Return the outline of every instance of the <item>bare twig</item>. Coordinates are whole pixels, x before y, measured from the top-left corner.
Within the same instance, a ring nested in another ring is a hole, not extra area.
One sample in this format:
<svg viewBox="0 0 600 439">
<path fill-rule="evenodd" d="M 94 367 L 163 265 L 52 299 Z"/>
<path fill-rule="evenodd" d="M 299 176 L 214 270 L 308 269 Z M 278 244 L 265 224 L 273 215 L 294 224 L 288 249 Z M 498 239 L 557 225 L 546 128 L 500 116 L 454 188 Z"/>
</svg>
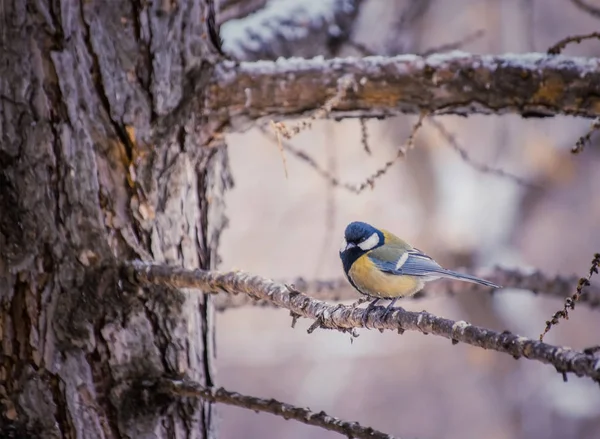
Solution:
<svg viewBox="0 0 600 439">
<path fill-rule="evenodd" d="M 583 293 L 583 288 L 590 286 L 590 281 L 593 275 L 598 273 L 598 268 L 600 265 L 600 253 L 596 253 L 591 263 L 590 269 L 587 277 L 583 277 L 579 279 L 575 293 L 565 299 L 565 301 L 563 309 L 556 312 L 550 320 L 546 321 L 546 326 L 544 330 L 540 335 L 539 339 L 542 341 L 544 337 L 550 330 L 553 326 L 558 325 L 561 318 L 568 320 L 569 316 L 568 310 L 575 310 L 575 303 L 579 301 Z"/>
<path fill-rule="evenodd" d="M 482 29 L 478 30 L 465 36 L 460 40 L 453 42 L 430 48 L 418 54 L 421 56 L 428 56 L 437 53 L 441 53 L 459 49 L 468 44 L 482 37 L 486 32 Z"/>
<path fill-rule="evenodd" d="M 357 42 L 357 41 L 350 40 L 346 43 L 357 51 L 358 51 L 360 55 L 364 57 L 377 55 L 377 52 L 376 52 L 368 47 L 362 43 Z"/>
<path fill-rule="evenodd" d="M 331 112 L 333 108 L 340 104 L 350 89 L 355 88 L 357 86 L 353 76 L 349 75 L 340 78 L 338 82 L 337 92 L 334 96 L 330 98 L 308 118 L 296 123 L 289 128 L 282 122 L 275 123 L 274 121 L 271 121 L 271 125 L 278 134 L 289 140 L 295 135 L 306 129 L 309 129 L 314 121 L 320 119 L 324 118 Z"/>
<path fill-rule="evenodd" d="M 467 292 L 475 294 L 502 294 L 503 290 L 516 289 L 528 290 L 536 294 L 563 300 L 577 283 L 579 278 L 575 276 L 567 277 L 558 276 L 554 277 L 548 276 L 539 271 L 533 272 L 526 272 L 496 267 L 494 270 L 481 270 L 471 274 L 483 277 L 496 284 L 504 286 L 502 290 L 493 290 L 477 284 L 467 284 L 463 282 L 446 279 L 430 283 L 426 286 L 424 290 L 411 297 L 402 300 L 420 299 L 424 297 L 461 294 Z M 344 277 L 330 280 L 306 280 L 301 277 L 284 283 L 305 292 L 315 299 L 334 302 L 355 300 L 359 295 Z M 245 306 L 274 306 L 271 302 L 254 299 L 246 295 L 223 295 L 217 297 L 214 302 L 217 310 L 222 311 L 227 309 Z M 592 309 L 600 309 L 600 287 L 591 284 L 579 299 L 579 303 L 584 304 Z"/>
<path fill-rule="evenodd" d="M 218 15 L 218 21 L 220 25 L 227 21 L 234 19 L 241 19 L 265 7 L 267 0 L 220 0 L 220 9 Z"/>
<path fill-rule="evenodd" d="M 156 391 L 163 394 L 172 395 L 187 398 L 200 398 L 206 401 L 215 402 L 248 409 L 258 412 L 269 413 L 283 418 L 287 420 L 292 419 L 308 425 L 316 426 L 327 430 L 339 433 L 350 438 L 369 439 L 394 439 L 394 437 L 371 428 L 362 426 L 357 422 L 351 422 L 332 417 L 323 411 L 314 412 L 309 409 L 295 406 L 272 399 L 264 399 L 256 397 L 243 395 L 236 392 L 230 392 L 223 388 L 207 388 L 194 381 L 184 380 L 161 379 L 156 387 Z"/>
<path fill-rule="evenodd" d="M 330 182 L 325 182 L 326 186 L 325 199 L 326 205 L 324 227 L 325 234 L 324 238 L 321 242 L 319 255 L 316 261 L 315 273 L 315 277 L 319 276 L 325 264 L 324 263 L 331 253 L 329 253 L 334 236 L 330 231 L 334 229 L 336 218 L 336 205 L 335 188 Z M 325 147 L 327 155 L 327 173 L 333 176 L 337 171 L 336 148 L 332 139 L 327 139 Z M 328 129 L 327 136 L 331 133 Z"/>
<path fill-rule="evenodd" d="M 571 0 L 572 3 L 581 10 L 597 18 L 600 18 L 600 8 L 595 7 L 591 6 L 588 4 L 583 0 Z"/>
<path fill-rule="evenodd" d="M 594 132 L 600 129 L 600 118 L 596 118 L 592 123 L 587 133 L 579 138 L 574 147 L 570 150 L 574 154 L 578 154 L 584 150 L 587 143 L 589 143 Z"/>
<path fill-rule="evenodd" d="M 288 309 L 295 315 L 318 321 L 317 327 L 347 332 L 351 332 L 356 328 L 367 326 L 380 330 L 411 331 L 429 333 L 449 339 L 455 343 L 462 342 L 479 347 L 509 354 L 516 358 L 522 357 L 552 365 L 562 374 L 573 373 L 579 376 L 587 376 L 600 384 L 600 360 L 592 355 L 518 336 L 506 331 L 501 333 L 484 328 L 475 326 L 463 321 L 455 321 L 438 317 L 426 312 L 410 312 L 400 308 L 386 314 L 384 307 L 378 306 L 373 308 L 368 312 L 363 309 L 344 306 L 340 304 L 334 306 L 311 298 L 285 285 L 279 284 L 267 279 L 239 272 L 222 273 L 157 265 L 149 265 L 139 262 L 123 265 L 125 279 L 139 283 L 149 285 L 161 284 L 177 288 L 197 288 L 206 293 L 223 291 L 233 294 L 243 293 L 259 299 L 270 301 L 282 308 Z"/>
<path fill-rule="evenodd" d="M 533 184 L 519 177 L 507 172 L 502 169 L 489 166 L 485 164 L 475 162 L 469 155 L 468 153 L 458 142 L 455 135 L 447 130 L 443 123 L 433 118 L 429 118 L 429 123 L 434 126 L 450 145 L 461 157 L 464 161 L 479 172 L 493 175 L 510 180 L 522 186 L 533 188 Z"/>
<path fill-rule="evenodd" d="M 285 156 L 282 144 L 281 135 L 281 133 L 279 129 L 277 129 L 277 125 L 272 121 L 271 122 L 271 126 L 276 136 L 276 142 L 278 146 L 281 156 L 282 159 L 285 176 L 287 179 L 288 177 L 287 162 Z"/>
<path fill-rule="evenodd" d="M 376 180 L 386 174 L 389 169 L 395 164 L 398 159 L 405 156 L 408 151 L 413 148 L 416 135 L 422 125 L 424 119 L 428 113 L 422 110 L 417 121 L 413 126 L 409 135 L 405 143 L 398 148 L 396 155 L 377 170 L 365 180 L 356 186 L 354 187 L 357 194 L 368 188 L 373 188 Z"/>
<path fill-rule="evenodd" d="M 372 153 L 368 143 L 367 118 L 360 118 L 361 138 L 361 143 L 365 152 L 369 155 L 373 154 Z"/>
<path fill-rule="evenodd" d="M 593 32 L 593 33 L 581 35 L 570 36 L 563 39 L 548 49 L 547 53 L 553 55 L 557 55 L 561 53 L 569 43 L 579 43 L 585 40 L 592 39 L 600 39 L 600 32 Z"/>
<path fill-rule="evenodd" d="M 485 31 L 480 29 L 473 33 L 466 35 L 460 40 L 438 46 L 432 47 L 422 52 L 416 54 L 420 56 L 427 56 L 438 53 L 442 53 L 462 48 L 463 46 L 480 38 L 485 34 Z M 359 52 L 363 56 L 369 56 L 380 55 L 380 54 L 363 44 L 355 41 L 350 40 L 346 43 Z"/>
<path fill-rule="evenodd" d="M 355 194 L 359 194 L 368 188 L 373 188 L 376 180 L 383 176 L 393 165 L 399 158 L 404 156 L 408 150 L 413 148 L 416 135 L 421 126 L 427 113 L 422 112 L 417 121 L 413 126 L 410 134 L 405 143 L 399 147 L 395 156 L 388 161 L 362 182 L 358 184 L 354 184 L 343 182 L 319 165 L 316 160 L 306 153 L 296 148 L 290 143 L 283 140 L 263 128 L 260 128 L 262 132 L 272 140 L 276 142 L 281 142 L 282 147 L 296 157 L 314 169 L 318 174 L 329 182 L 332 186 L 341 187 Z"/>
</svg>

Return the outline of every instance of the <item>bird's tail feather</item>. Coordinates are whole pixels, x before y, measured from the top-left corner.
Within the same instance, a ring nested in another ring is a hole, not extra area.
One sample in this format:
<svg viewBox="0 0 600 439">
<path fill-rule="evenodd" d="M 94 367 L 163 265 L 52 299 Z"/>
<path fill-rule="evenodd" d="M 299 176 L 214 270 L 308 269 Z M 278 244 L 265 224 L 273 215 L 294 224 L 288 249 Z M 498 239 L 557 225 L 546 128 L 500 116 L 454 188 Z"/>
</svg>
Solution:
<svg viewBox="0 0 600 439">
<path fill-rule="evenodd" d="M 494 288 L 500 288 L 502 287 L 486 280 L 473 276 L 449 270 L 445 270 L 439 274 L 443 277 L 460 280 L 475 283 Z"/>
</svg>

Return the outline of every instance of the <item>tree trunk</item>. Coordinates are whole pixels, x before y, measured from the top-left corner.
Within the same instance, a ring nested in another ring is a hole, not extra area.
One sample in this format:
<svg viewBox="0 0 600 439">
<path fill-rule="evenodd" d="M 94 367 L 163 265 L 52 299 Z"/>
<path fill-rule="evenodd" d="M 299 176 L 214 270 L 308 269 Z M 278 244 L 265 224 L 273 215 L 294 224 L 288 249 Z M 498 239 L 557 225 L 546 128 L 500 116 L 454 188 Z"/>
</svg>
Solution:
<svg viewBox="0 0 600 439">
<path fill-rule="evenodd" d="M 0 283 L 0 437 L 104 438 L 143 437 L 207 438 L 216 436 L 213 406 L 195 401 L 160 398 L 140 385 L 158 376 L 185 376 L 207 386 L 214 384 L 212 308 L 209 299 L 202 294 L 166 290 L 138 291 L 119 275 L 120 261 L 139 259 L 189 267 L 214 268 L 220 232 L 225 223 L 221 196 L 230 183 L 224 143 L 207 145 L 212 136 L 208 123 L 198 116 L 203 108 L 194 108 L 194 114 L 183 114 L 158 141 L 151 141 L 151 126 L 178 107 L 186 93 L 185 72 L 208 70 L 218 54 L 207 26 L 210 0 L 144 1 L 136 0 L 6 0 L 0 6 Z"/>
</svg>

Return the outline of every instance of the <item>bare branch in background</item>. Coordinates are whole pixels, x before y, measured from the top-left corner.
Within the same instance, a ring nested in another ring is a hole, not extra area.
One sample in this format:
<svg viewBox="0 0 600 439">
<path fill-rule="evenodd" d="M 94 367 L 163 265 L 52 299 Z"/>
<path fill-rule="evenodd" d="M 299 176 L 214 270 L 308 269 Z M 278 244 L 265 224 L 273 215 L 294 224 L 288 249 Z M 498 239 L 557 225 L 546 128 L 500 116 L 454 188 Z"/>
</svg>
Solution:
<svg viewBox="0 0 600 439">
<path fill-rule="evenodd" d="M 437 54 L 460 49 L 465 45 L 474 41 L 482 37 L 486 32 L 482 30 L 477 30 L 476 32 L 469 34 L 457 41 L 430 48 L 416 55 L 424 57 Z M 365 44 L 350 40 L 346 43 L 359 52 L 363 57 L 372 56 L 383 55 L 369 48 Z"/>
<path fill-rule="evenodd" d="M 324 104 L 317 109 L 308 118 L 295 123 L 290 128 L 283 122 L 276 123 L 271 120 L 271 125 L 275 130 L 279 136 L 282 136 L 288 140 L 302 131 L 311 128 L 313 122 L 320 119 L 324 119 L 327 115 L 331 113 L 332 109 L 339 105 L 347 95 L 351 89 L 356 89 L 358 86 L 352 76 L 342 76 L 338 81 L 337 91 L 336 91 L 335 95 L 326 100 Z"/>
<path fill-rule="evenodd" d="M 569 318 L 569 310 L 575 310 L 575 303 L 580 301 L 583 293 L 583 288 L 590 286 L 590 281 L 593 275 L 598 273 L 598 268 L 600 265 L 600 253 L 596 253 L 592 261 L 587 277 L 583 277 L 579 279 L 575 293 L 565 299 L 563 310 L 559 310 L 552 316 L 551 320 L 546 321 L 546 326 L 544 330 L 540 335 L 539 340 L 542 341 L 544 337 L 550 330 L 553 326 L 558 325 L 561 318 L 568 320 Z"/>
<path fill-rule="evenodd" d="M 410 298 L 406 298 L 402 300 L 411 300 L 440 295 L 452 295 L 465 293 L 482 294 L 502 294 L 503 289 L 520 289 L 530 291 L 537 295 L 541 295 L 564 300 L 578 283 L 578 277 L 548 276 L 538 271 L 527 273 L 522 271 L 506 269 L 497 267 L 493 271 L 481 270 L 471 273 L 479 277 L 484 277 L 492 282 L 503 286 L 502 290 L 493 290 L 477 284 L 466 284 L 462 282 L 445 279 L 430 283 L 420 292 Z M 343 278 L 328 280 L 306 280 L 301 277 L 284 283 L 304 292 L 318 300 L 335 302 L 356 300 L 359 296 L 355 289 Z M 215 298 L 215 306 L 218 311 L 245 306 L 275 306 L 270 302 L 264 301 L 245 295 L 222 295 Z M 592 309 L 600 308 L 600 286 L 590 285 L 584 291 L 578 301 Z"/>
<path fill-rule="evenodd" d="M 472 159 L 468 153 L 458 142 L 455 135 L 447 130 L 443 123 L 436 119 L 430 117 L 429 123 L 437 129 L 437 130 L 448 143 L 460 156 L 465 162 L 473 168 L 482 173 L 493 175 L 510 180 L 522 186 L 528 187 L 530 188 L 535 186 L 533 184 L 500 168 L 495 168 L 488 165 L 487 164 L 477 163 Z"/>
<path fill-rule="evenodd" d="M 295 0 L 268 1 L 264 8 L 240 20 L 228 20 L 221 28 L 221 35 L 224 41 L 224 50 L 236 59 L 249 61 L 273 59 L 294 56 L 309 58 L 318 55 L 335 55 L 340 44 L 347 40 L 363 0 L 323 0 L 317 1 Z M 330 53 L 323 52 L 328 49 Z"/>
<path fill-rule="evenodd" d="M 361 138 L 361 143 L 363 147 L 363 149 L 367 155 L 371 155 L 372 153 L 370 148 L 368 139 L 367 120 L 364 118 L 360 118 Z"/>
<path fill-rule="evenodd" d="M 413 126 L 410 134 L 405 143 L 399 147 L 395 156 L 385 163 L 366 179 L 358 184 L 353 184 L 345 182 L 340 182 L 339 179 L 319 165 L 315 159 L 303 151 L 298 149 L 290 143 L 280 138 L 280 133 L 276 130 L 275 134 L 268 132 L 265 128 L 260 128 L 263 133 L 273 141 L 278 143 L 281 147 L 289 152 L 297 158 L 311 167 L 322 177 L 328 181 L 332 186 L 343 188 L 355 194 L 359 194 L 368 188 L 373 188 L 378 179 L 387 173 L 387 172 L 399 158 L 404 156 L 408 150 L 413 148 L 416 135 L 422 124 L 424 118 L 426 114 L 422 113 L 417 121 Z"/>
<path fill-rule="evenodd" d="M 314 412 L 307 408 L 303 408 L 280 402 L 274 399 L 264 399 L 240 394 L 236 392 L 230 392 L 223 388 L 207 388 L 194 381 L 184 380 L 162 379 L 152 387 L 152 391 L 161 394 L 186 398 L 200 398 L 205 401 L 210 401 L 252 410 L 258 412 L 270 413 L 288 420 L 293 419 L 299 422 L 339 433 L 349 438 L 368 439 L 394 439 L 393 436 L 380 432 L 369 427 L 365 427 L 356 422 L 345 421 L 331 416 L 323 411 Z"/>
<path fill-rule="evenodd" d="M 438 53 L 442 53 L 460 49 L 464 46 L 481 38 L 485 33 L 485 31 L 481 29 L 465 36 L 461 40 L 430 48 L 418 54 L 424 57 L 432 55 Z"/>
<path fill-rule="evenodd" d="M 218 15 L 218 22 L 221 26 L 225 22 L 234 19 L 241 19 L 265 7 L 268 0 L 222 0 L 220 3 L 220 9 Z"/>
<path fill-rule="evenodd" d="M 600 129 L 600 117 L 594 120 L 591 125 L 587 133 L 579 138 L 574 147 L 570 150 L 574 154 L 578 154 L 582 152 L 585 148 L 586 144 L 590 142 L 592 137 L 593 133 Z"/>
<path fill-rule="evenodd" d="M 440 336 L 451 340 L 454 344 L 461 342 L 486 349 L 509 354 L 517 359 L 521 357 L 553 365 L 564 377 L 568 373 L 589 377 L 600 384 L 600 360 L 593 355 L 573 350 L 569 348 L 550 345 L 542 342 L 515 335 L 507 331 L 501 333 L 467 323 L 438 317 L 426 312 L 410 312 L 398 307 L 386 315 L 384 307 L 376 306 L 365 315 L 365 309 L 340 305 L 331 305 L 309 297 L 285 285 L 276 283 L 270 280 L 240 272 L 221 273 L 199 270 L 190 270 L 181 268 L 135 262 L 123 266 L 123 275 L 125 279 L 144 285 L 164 285 L 176 288 L 196 288 L 208 293 L 226 292 L 232 294 L 246 294 L 256 298 L 272 302 L 279 307 L 290 310 L 294 322 L 299 316 L 315 320 L 309 332 L 318 327 L 353 333 L 356 328 L 364 327 L 363 321 L 371 328 L 383 330 L 393 330 L 401 333 L 407 330 Z"/>
<path fill-rule="evenodd" d="M 600 8 L 591 6 L 584 0 L 571 0 L 571 1 L 576 7 L 585 12 L 593 16 L 593 17 L 600 18 Z"/>
<path fill-rule="evenodd" d="M 600 59 L 545 55 L 539 54 L 476 55 L 460 52 L 422 57 L 413 55 L 339 59 L 281 59 L 277 61 L 243 62 L 237 67 L 232 61 L 224 61 L 217 67 L 205 99 L 206 111 L 223 120 L 223 129 L 230 127 L 239 130 L 262 121 L 303 116 L 320 107 L 338 91 L 340 78 L 352 76 L 358 85 L 356 90 L 350 90 L 342 101 L 331 112 L 330 117 L 337 119 L 347 117 L 387 117 L 403 113 L 419 114 L 424 110 L 436 114 L 500 114 L 515 113 L 530 117 L 542 117 L 564 114 L 586 117 L 599 117 L 600 111 Z"/>
<path fill-rule="evenodd" d="M 547 53 L 552 55 L 556 55 L 561 53 L 569 43 L 575 43 L 579 44 L 579 43 L 585 40 L 592 39 L 600 39 L 600 32 L 594 32 L 589 34 L 581 35 L 570 36 L 563 39 L 548 49 Z"/>
</svg>

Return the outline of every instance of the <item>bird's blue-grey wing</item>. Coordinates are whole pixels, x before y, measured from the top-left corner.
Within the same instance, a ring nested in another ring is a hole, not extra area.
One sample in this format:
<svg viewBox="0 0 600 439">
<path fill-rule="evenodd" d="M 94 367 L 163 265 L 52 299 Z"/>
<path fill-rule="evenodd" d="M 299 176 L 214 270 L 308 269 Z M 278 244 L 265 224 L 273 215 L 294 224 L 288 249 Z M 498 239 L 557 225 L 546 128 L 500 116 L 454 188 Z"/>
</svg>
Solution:
<svg viewBox="0 0 600 439">
<path fill-rule="evenodd" d="M 382 252 L 378 249 L 367 254 L 369 257 L 381 271 L 396 275 L 419 276 L 427 277 L 430 276 L 438 276 L 446 272 L 441 266 L 430 257 L 416 249 L 412 249 L 406 252 L 402 252 L 398 257 L 398 253 L 392 258 L 390 252 Z"/>
</svg>

